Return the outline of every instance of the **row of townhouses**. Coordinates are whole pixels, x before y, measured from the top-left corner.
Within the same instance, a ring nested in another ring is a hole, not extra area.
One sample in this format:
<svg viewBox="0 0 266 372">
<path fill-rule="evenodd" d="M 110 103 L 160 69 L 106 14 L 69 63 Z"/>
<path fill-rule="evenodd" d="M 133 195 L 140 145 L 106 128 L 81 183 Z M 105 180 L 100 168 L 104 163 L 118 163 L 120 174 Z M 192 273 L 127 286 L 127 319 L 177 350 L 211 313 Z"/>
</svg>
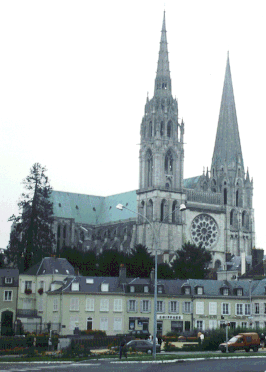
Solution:
<svg viewBox="0 0 266 372">
<path fill-rule="evenodd" d="M 87 277 L 75 275 L 74 269 L 65 258 L 45 258 L 26 272 L 19 275 L 17 270 L 11 269 L 1 269 L 1 289 L 3 293 L 0 297 L 1 305 L 1 331 L 2 335 L 10 325 L 22 323 L 24 330 L 39 332 L 49 328 L 63 335 L 72 334 L 76 328 L 83 330 L 96 329 L 105 330 L 108 335 L 126 333 L 132 330 L 146 330 L 153 331 L 154 307 L 154 277 L 152 272 L 150 278 L 126 278 L 126 267 L 120 267 L 119 277 Z M 157 328 L 159 334 L 165 334 L 170 331 L 176 330 L 180 332 L 193 329 L 204 330 L 220 327 L 224 322 L 230 322 L 232 327 L 241 326 L 245 327 L 262 328 L 266 327 L 266 279 L 260 280 L 201 280 L 197 279 L 183 280 L 158 280 L 157 309 Z"/>
</svg>

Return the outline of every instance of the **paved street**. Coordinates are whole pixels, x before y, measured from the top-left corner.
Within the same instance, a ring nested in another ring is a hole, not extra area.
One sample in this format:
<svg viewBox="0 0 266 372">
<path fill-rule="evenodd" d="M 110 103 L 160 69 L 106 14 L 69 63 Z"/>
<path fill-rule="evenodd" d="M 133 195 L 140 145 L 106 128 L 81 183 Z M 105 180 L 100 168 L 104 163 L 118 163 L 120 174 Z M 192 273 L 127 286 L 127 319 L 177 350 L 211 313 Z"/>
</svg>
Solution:
<svg viewBox="0 0 266 372">
<path fill-rule="evenodd" d="M 209 360 L 197 361 L 187 361 L 179 363 L 167 363 L 159 364 L 135 362 L 127 363 L 123 363 L 111 361 L 95 361 L 80 363 L 57 364 L 53 363 L 47 364 L 37 363 L 22 364 L 14 363 L 0 364 L 0 372 L 32 372 L 36 371 L 45 372 L 53 371 L 66 372 L 85 372 L 89 371 L 96 372 L 135 372 L 137 366 L 138 372 L 200 372 L 213 371 L 218 372 L 222 371 L 239 372 L 266 372 L 266 358 L 254 357 L 254 358 Z"/>
</svg>

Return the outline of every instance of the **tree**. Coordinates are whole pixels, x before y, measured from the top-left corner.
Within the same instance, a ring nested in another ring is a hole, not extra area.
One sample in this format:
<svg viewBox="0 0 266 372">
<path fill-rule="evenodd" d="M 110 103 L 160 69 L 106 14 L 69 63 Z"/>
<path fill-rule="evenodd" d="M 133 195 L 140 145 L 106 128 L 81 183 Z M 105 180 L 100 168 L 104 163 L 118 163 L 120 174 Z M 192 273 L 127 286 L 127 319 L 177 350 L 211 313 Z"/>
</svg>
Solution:
<svg viewBox="0 0 266 372">
<path fill-rule="evenodd" d="M 125 262 L 125 256 L 123 252 L 120 252 L 116 249 L 108 249 L 104 251 L 102 252 L 104 253 L 99 254 L 97 258 L 98 276 L 112 276 L 114 277 L 119 276 L 119 268 L 121 264 Z"/>
<path fill-rule="evenodd" d="M 126 265 L 127 267 L 127 276 L 130 277 L 135 277 L 146 278 L 150 276 L 151 271 L 154 267 L 154 258 L 148 251 L 147 247 L 140 244 L 137 244 L 133 250 L 132 250 L 128 256 Z"/>
<path fill-rule="evenodd" d="M 212 258 L 211 253 L 201 246 L 197 246 L 187 241 L 182 247 L 182 249 L 176 252 L 176 258 L 172 265 L 174 276 L 175 278 L 184 279 L 202 279 L 206 277 L 208 273 L 208 267 L 210 262 Z"/>
<path fill-rule="evenodd" d="M 9 262 L 12 262 L 12 256 L 23 258 L 24 264 L 24 271 L 38 262 L 43 258 L 52 254 L 55 241 L 53 230 L 53 206 L 50 197 L 52 190 L 48 178 L 45 173 L 47 168 L 41 166 L 39 163 L 35 163 L 30 170 L 30 174 L 23 180 L 23 184 L 26 191 L 22 194 L 18 204 L 20 212 L 19 216 L 12 215 L 8 221 L 13 221 L 14 232 L 11 236 L 8 248 L 8 254 Z"/>
<path fill-rule="evenodd" d="M 169 264 L 165 263 L 159 263 L 157 269 L 157 275 L 158 279 L 173 279 L 174 277 L 173 273 L 173 269 L 171 268 Z"/>
</svg>

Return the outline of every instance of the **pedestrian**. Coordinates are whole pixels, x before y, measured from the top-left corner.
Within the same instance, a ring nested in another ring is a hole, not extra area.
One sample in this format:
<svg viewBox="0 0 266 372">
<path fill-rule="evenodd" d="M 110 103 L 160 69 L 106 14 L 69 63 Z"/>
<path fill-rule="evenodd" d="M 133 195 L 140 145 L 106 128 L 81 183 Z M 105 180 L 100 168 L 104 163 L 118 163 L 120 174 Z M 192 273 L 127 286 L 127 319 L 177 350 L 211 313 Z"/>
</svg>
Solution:
<svg viewBox="0 0 266 372">
<path fill-rule="evenodd" d="M 150 334 L 148 338 L 149 341 L 152 342 L 152 335 Z"/>
<path fill-rule="evenodd" d="M 123 353 L 126 358 L 127 358 L 126 344 L 126 340 L 124 339 L 123 338 L 120 344 L 119 357 L 121 360 Z"/>
<path fill-rule="evenodd" d="M 201 342 L 201 344 L 204 340 L 204 334 L 202 332 L 200 336 Z"/>
<path fill-rule="evenodd" d="M 265 337 L 264 333 L 262 333 L 260 338 L 262 350 L 264 349 L 265 345 Z"/>
</svg>

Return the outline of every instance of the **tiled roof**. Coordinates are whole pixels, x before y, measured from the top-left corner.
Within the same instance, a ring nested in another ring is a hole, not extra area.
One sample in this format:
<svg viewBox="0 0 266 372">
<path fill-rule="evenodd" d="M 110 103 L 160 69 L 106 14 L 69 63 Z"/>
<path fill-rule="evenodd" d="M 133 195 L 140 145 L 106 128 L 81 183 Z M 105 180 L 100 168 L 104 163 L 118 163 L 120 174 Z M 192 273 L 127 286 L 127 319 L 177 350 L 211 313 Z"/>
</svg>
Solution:
<svg viewBox="0 0 266 372">
<path fill-rule="evenodd" d="M 19 275 L 19 270 L 17 269 L 2 268 L 4 269 L 0 269 L 0 278 L 7 277 L 18 279 Z"/>
<path fill-rule="evenodd" d="M 74 275 L 74 269 L 72 265 L 66 260 L 68 259 L 62 258 L 46 257 L 41 261 L 37 264 L 33 266 L 23 274 L 28 275 L 49 275 L 53 274 L 64 275 L 68 276 L 69 275 Z"/>
</svg>

